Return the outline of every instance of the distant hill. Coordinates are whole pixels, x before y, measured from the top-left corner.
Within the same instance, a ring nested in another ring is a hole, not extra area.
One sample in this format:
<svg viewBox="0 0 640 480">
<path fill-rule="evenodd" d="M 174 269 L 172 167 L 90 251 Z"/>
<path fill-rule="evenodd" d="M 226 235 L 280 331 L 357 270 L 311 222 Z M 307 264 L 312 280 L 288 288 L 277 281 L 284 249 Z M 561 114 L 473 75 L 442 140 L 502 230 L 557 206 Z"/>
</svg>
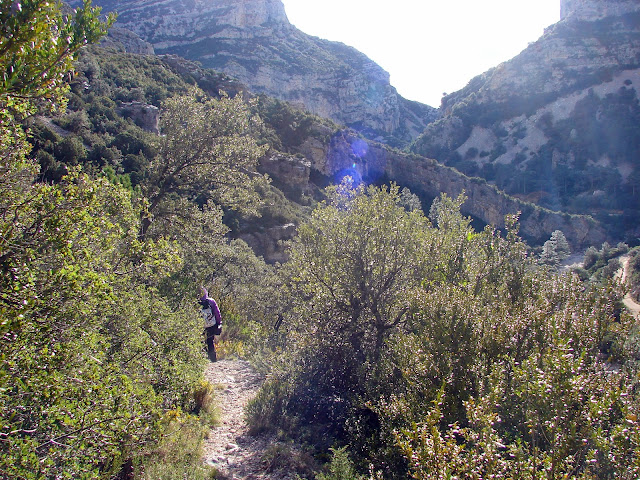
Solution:
<svg viewBox="0 0 640 480">
<path fill-rule="evenodd" d="M 402 98 L 389 82 L 389 74 L 369 58 L 352 47 L 310 36 L 300 31 L 289 23 L 281 0 L 197 0 L 193 1 L 171 0 L 95 0 L 95 4 L 102 6 L 105 10 L 119 12 L 117 26 L 131 30 L 153 46 L 157 54 L 173 54 L 200 62 L 202 66 L 226 73 L 244 83 L 255 93 L 262 93 L 307 108 L 310 112 L 356 129 L 371 138 L 398 146 L 404 146 L 422 132 L 426 125 L 438 117 L 438 109 Z"/>
<path fill-rule="evenodd" d="M 471 80 L 465 88 L 444 98 L 442 106 L 443 118 L 427 127 L 425 131 L 412 145 L 413 152 L 436 159 L 469 175 L 482 177 L 508 193 L 551 209 L 593 215 L 607 226 L 616 237 L 635 242 L 640 235 L 640 105 L 638 99 L 640 84 L 640 2 L 620 0 L 562 0 L 562 20 L 547 29 L 542 37 L 514 58 Z"/>
<path fill-rule="evenodd" d="M 147 53 L 147 46 L 129 33 L 117 31 L 100 47 L 92 47 L 83 52 L 76 66 L 77 73 L 72 82 L 67 114 L 54 119 L 42 119 L 33 126 L 35 155 L 40 162 L 43 176 L 50 181 L 59 180 L 69 165 L 82 164 L 87 171 L 106 176 L 135 190 L 144 179 L 149 161 L 156 155 L 153 139 L 159 132 L 159 116 L 163 100 L 174 95 L 184 94 L 194 83 L 214 97 L 222 90 L 233 96 L 241 91 L 264 122 L 264 128 L 257 132 L 260 141 L 271 147 L 260 163 L 260 170 L 272 178 L 272 185 L 260 193 L 265 200 L 260 219 L 242 217 L 232 211 L 226 211 L 225 221 L 232 229 L 232 235 L 243 239 L 260 255 L 271 262 L 285 260 L 280 242 L 295 235 L 297 226 L 308 214 L 315 202 L 323 199 L 322 188 L 341 179 L 345 174 L 370 183 L 395 182 L 419 195 L 427 211 L 432 200 L 443 192 L 455 197 L 464 191 L 470 200 L 462 207 L 465 213 L 473 216 L 479 224 L 492 224 L 502 228 L 505 215 L 520 212 L 521 234 L 533 244 L 542 244 L 556 228 L 562 230 L 575 248 L 599 244 L 609 237 L 594 219 L 551 212 L 508 196 L 483 180 L 471 178 L 435 161 L 399 151 L 367 139 L 355 131 L 266 95 L 255 95 L 244 85 L 224 74 L 202 68 L 196 63 L 174 55 L 159 56 Z"/>
</svg>

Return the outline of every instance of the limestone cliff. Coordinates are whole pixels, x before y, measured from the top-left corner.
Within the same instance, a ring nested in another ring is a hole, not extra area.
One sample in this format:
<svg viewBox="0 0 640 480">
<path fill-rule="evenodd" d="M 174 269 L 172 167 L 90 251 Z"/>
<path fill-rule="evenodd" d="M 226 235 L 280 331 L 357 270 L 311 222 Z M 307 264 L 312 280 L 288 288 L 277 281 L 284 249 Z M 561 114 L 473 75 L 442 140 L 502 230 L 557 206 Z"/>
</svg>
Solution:
<svg viewBox="0 0 640 480">
<path fill-rule="evenodd" d="M 482 179 L 468 177 L 433 160 L 401 152 L 362 138 L 355 131 L 341 129 L 335 130 L 325 125 L 315 124 L 304 141 L 294 148 L 295 156 L 274 155 L 263 161 L 263 168 L 280 181 L 296 183 L 300 190 L 308 190 L 312 177 L 323 177 L 332 182 L 338 182 L 347 174 L 356 180 L 374 184 L 383 181 L 393 181 L 417 194 L 428 208 L 431 201 L 442 193 L 455 197 L 464 192 L 468 199 L 461 209 L 467 215 L 471 215 L 482 222 L 501 228 L 505 226 L 505 216 L 509 214 L 519 214 L 521 236 L 533 244 L 541 244 L 548 239 L 553 231 L 561 229 L 575 249 L 612 240 L 604 228 L 591 217 L 554 212 L 507 195 Z"/>
<path fill-rule="evenodd" d="M 593 20 L 608 17 L 621 16 L 638 10 L 638 2 L 635 0 L 561 0 L 561 21 L 570 18 L 576 20 Z"/>
<path fill-rule="evenodd" d="M 218 70 L 236 78 L 255 93 L 262 93 L 303 106 L 313 113 L 355 128 L 371 137 L 397 144 L 405 143 L 416 137 L 426 125 L 437 117 L 437 109 L 403 99 L 389 83 L 389 74 L 363 54 L 351 47 L 304 34 L 289 23 L 281 0 L 97 0 L 97 4 L 119 13 L 117 24 L 133 31 L 152 44 L 157 54 L 172 54 L 199 61 L 204 67 Z"/>
<path fill-rule="evenodd" d="M 638 98 L 640 87 L 640 2 L 624 0 L 562 0 L 562 21 L 546 29 L 545 34 L 516 57 L 475 78 L 462 90 L 443 98 L 443 118 L 428 127 L 412 148 L 414 152 L 439 160 L 471 176 L 481 176 L 511 194 L 555 210 L 592 214 L 607 224 L 611 232 L 623 238 L 632 240 L 640 234 L 640 197 L 636 187 L 640 174 L 640 104 Z"/>
</svg>

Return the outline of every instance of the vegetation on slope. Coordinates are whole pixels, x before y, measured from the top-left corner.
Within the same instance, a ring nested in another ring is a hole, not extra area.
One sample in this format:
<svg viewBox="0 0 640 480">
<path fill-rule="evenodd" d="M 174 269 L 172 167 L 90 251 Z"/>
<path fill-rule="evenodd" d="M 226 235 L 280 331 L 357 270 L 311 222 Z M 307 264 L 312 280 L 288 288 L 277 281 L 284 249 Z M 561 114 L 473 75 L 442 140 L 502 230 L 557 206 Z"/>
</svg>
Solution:
<svg viewBox="0 0 640 480">
<path fill-rule="evenodd" d="M 613 282 L 588 285 L 573 275 L 561 275 L 535 262 L 518 236 L 513 218 L 505 238 L 491 228 L 476 233 L 458 210 L 464 199 L 440 198 L 431 209 L 429 220 L 419 212 L 403 209 L 397 187 L 357 189 L 344 185 L 332 189 L 329 200 L 318 207 L 291 246 L 291 260 L 278 273 L 287 291 L 286 330 L 281 340 L 285 345 L 270 379 L 249 408 L 249 418 L 256 429 L 279 429 L 319 450 L 346 445 L 360 472 L 375 471 L 383 478 L 534 478 L 542 471 L 546 478 L 634 478 L 640 467 L 637 409 L 637 337 L 631 316 L 619 310 L 620 293 Z"/>
<path fill-rule="evenodd" d="M 637 160 L 640 150 L 638 130 L 640 110 L 637 89 L 638 62 L 624 52 L 637 50 L 639 33 L 637 27 L 638 13 L 622 16 L 586 22 L 571 21 L 558 23 L 549 29 L 541 39 L 513 59 L 471 80 L 466 88 L 444 99 L 445 116 L 427 128 L 411 147 L 414 152 L 436 159 L 470 176 L 480 176 L 507 193 L 525 199 L 552 210 L 591 215 L 608 228 L 614 238 L 636 243 L 639 215 L 636 187 L 640 170 Z M 568 60 L 543 61 L 548 56 L 581 58 L 580 67 Z M 599 55 L 596 45 L 606 50 L 606 55 Z"/>
<path fill-rule="evenodd" d="M 4 478 L 128 478 L 133 473 L 138 478 L 203 478 L 207 473 L 201 464 L 198 447 L 211 419 L 211 390 L 202 380 L 203 357 L 200 321 L 195 304 L 198 284 L 209 281 L 215 266 L 234 258 L 241 267 L 261 268 L 255 256 L 247 260 L 245 247 L 225 241 L 221 206 L 244 199 L 243 206 L 256 209 L 250 178 L 261 178 L 254 169 L 262 148 L 239 127 L 249 125 L 252 117 L 244 103 L 227 98 L 213 99 L 192 92 L 170 100 L 188 108 L 202 130 L 173 128 L 169 114 L 160 123 L 166 135 L 153 138 L 114 113 L 114 102 L 103 95 L 85 105 L 102 111 L 89 121 L 79 109 L 69 123 L 77 130 L 67 142 L 35 127 L 34 143 L 45 142 L 33 158 L 24 128 L 36 116 L 63 109 L 67 103 L 65 80 L 77 49 L 106 30 L 88 4 L 71 18 L 62 16 L 59 3 L 37 2 L 2 2 L 3 47 L 2 68 L 7 74 L 0 90 L 2 148 L 0 152 L 0 277 L 0 473 Z M 225 148 L 224 155 L 188 158 L 198 166 L 174 163 L 182 148 L 197 154 L 204 128 L 211 146 Z M 219 294 L 225 318 L 232 319 L 233 302 Z M 49 146 L 61 168 L 47 169 L 46 155 Z M 141 166 L 133 183 L 121 163 Z M 96 156 L 83 156 L 85 141 L 95 148 Z M 221 284 L 236 273 L 229 270 L 217 273 Z M 83 100 L 72 92 L 70 104 Z M 110 135 L 115 144 L 100 143 Z M 61 44 L 62 50 L 40 47 Z M 128 154 L 147 161 L 137 164 Z M 185 185 L 200 186 L 196 194 Z M 21 34 L 21 27 L 37 25 Z M 223 161 L 212 166 L 213 157 Z M 105 136 L 94 135 L 102 128 Z"/>
<path fill-rule="evenodd" d="M 225 332 L 237 340 L 221 347 L 260 358 L 272 375 L 248 410 L 254 429 L 275 428 L 302 441 L 322 459 L 331 450 L 334 456 L 322 478 L 378 476 L 384 478 L 532 478 L 542 472 L 548 478 L 635 478 L 639 473 L 638 384 L 638 329 L 619 307 L 621 292 L 610 282 L 583 283 L 577 276 L 564 276 L 536 263 L 518 236 L 516 219 L 509 219 L 506 237 L 489 227 L 477 233 L 459 211 L 464 198 L 439 197 L 425 217 L 413 195 L 394 186 L 367 188 L 346 183 L 323 192 L 326 198 L 302 224 L 290 247 L 291 260 L 283 266 L 269 267 L 241 241 L 228 241 L 222 218 L 243 219 L 241 211 L 266 213 L 263 198 L 285 210 L 293 205 L 257 172 L 257 161 L 269 144 L 285 148 L 307 132 L 309 118 L 267 98 L 248 106 L 240 97 L 209 96 L 195 77 L 184 76 L 157 59 L 96 50 L 83 55 L 70 91 L 62 84 L 80 42 L 65 53 L 52 82 L 38 86 L 34 75 L 18 77 L 0 88 L 1 124 L 0 229 L 0 473 L 9 478 L 204 478 L 211 474 L 200 463 L 198 444 L 210 420 L 211 387 L 202 382 L 203 354 L 195 302 L 198 284 L 206 282 L 224 310 Z M 141 101 L 162 108 L 158 137 L 122 114 L 122 102 Z M 3 26 L 17 10 L 61 21 L 56 4 L 2 2 Z M 93 41 L 105 28 L 87 8 L 76 21 L 64 20 Z M 31 120 L 67 103 L 70 109 L 55 119 L 60 129 Z M 46 24 L 35 39 L 46 43 L 56 31 Z M 36 43 L 27 38 L 15 51 L 28 56 Z M 2 65 L 5 72 L 21 58 L 6 56 Z M 25 68 L 28 73 L 47 64 L 39 61 Z M 32 154 L 24 125 L 31 125 Z M 19 37 L 3 35 L 3 47 Z M 264 124 L 254 114 L 270 111 Z M 284 219 L 271 209 L 271 219 Z"/>
<path fill-rule="evenodd" d="M 192 97 L 221 99 L 225 90 L 235 93 L 242 91 L 242 86 L 233 84 L 226 76 L 202 69 L 182 59 L 129 54 L 112 47 L 103 48 L 93 46 L 81 53 L 71 85 L 67 110 L 53 117 L 54 126 L 50 121 L 36 120 L 31 126 L 33 153 L 39 162 L 41 179 L 48 181 L 59 181 L 69 166 L 81 165 L 84 171 L 95 176 L 101 175 L 138 192 L 157 183 L 152 174 L 158 158 L 166 155 L 166 146 L 156 133 L 158 118 L 162 115 L 166 130 L 169 115 L 177 116 L 182 107 L 173 96 Z M 263 97 L 251 98 L 235 95 L 222 102 L 212 103 L 218 109 L 238 109 L 244 101 L 252 116 L 262 118 L 265 122 L 246 119 L 247 125 L 217 125 L 218 130 L 240 128 L 258 144 L 262 152 L 267 148 L 286 152 L 308 136 L 310 125 L 321 120 L 291 107 L 285 103 Z M 224 220 L 237 236 L 247 229 L 300 222 L 302 205 L 310 201 L 300 199 L 300 193 L 284 196 L 278 189 L 263 183 L 254 187 L 272 199 L 259 207 L 259 218 L 248 214 L 238 205 L 226 205 Z M 199 192 L 206 182 L 215 183 L 215 178 L 190 175 L 189 185 L 170 185 L 183 191 L 179 194 L 201 203 Z M 238 164 L 237 176 L 228 179 L 238 186 L 248 179 Z M 187 117 L 194 133 L 204 113 Z M 224 193 L 218 178 L 216 195 Z M 148 113 L 147 118 L 135 114 L 136 110 Z M 258 179 L 254 177 L 251 182 L 256 183 Z"/>
</svg>

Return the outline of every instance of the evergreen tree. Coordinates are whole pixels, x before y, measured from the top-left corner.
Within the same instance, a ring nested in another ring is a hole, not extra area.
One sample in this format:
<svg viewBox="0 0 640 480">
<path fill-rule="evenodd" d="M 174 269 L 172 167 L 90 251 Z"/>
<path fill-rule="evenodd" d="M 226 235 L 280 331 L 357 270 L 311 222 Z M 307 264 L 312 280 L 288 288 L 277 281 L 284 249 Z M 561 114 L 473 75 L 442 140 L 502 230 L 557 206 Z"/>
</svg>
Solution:
<svg viewBox="0 0 640 480">
<path fill-rule="evenodd" d="M 540 256 L 542 263 L 556 267 L 564 260 L 569 257 L 571 251 L 567 240 L 562 231 L 556 229 L 552 234 L 549 240 L 544 243 L 542 252 Z"/>
</svg>

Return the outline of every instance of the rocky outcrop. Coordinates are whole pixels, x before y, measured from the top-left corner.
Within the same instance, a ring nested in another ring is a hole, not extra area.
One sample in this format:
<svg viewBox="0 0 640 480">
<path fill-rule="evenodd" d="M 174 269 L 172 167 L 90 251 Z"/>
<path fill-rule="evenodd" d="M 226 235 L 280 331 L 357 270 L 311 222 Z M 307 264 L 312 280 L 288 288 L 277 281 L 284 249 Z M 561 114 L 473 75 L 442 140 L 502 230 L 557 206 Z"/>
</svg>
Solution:
<svg viewBox="0 0 640 480">
<path fill-rule="evenodd" d="M 392 181 L 409 188 L 426 202 L 437 197 L 442 193 L 455 197 L 464 192 L 467 198 L 463 208 L 464 213 L 470 215 L 483 222 L 501 228 L 505 226 L 505 215 L 519 214 L 521 236 L 534 244 L 541 244 L 548 239 L 553 231 L 561 230 L 575 249 L 594 244 L 599 245 L 610 238 L 604 228 L 591 217 L 565 214 L 538 207 L 505 194 L 482 179 L 468 177 L 433 160 L 392 150 L 383 145 L 368 141 L 350 130 L 341 130 L 333 134 L 328 142 L 318 140 L 328 133 L 326 127 L 316 126 L 319 130 L 300 146 L 299 150 L 311 163 L 311 168 L 334 182 L 339 182 L 345 176 L 350 176 L 357 182 L 376 183 L 382 181 Z"/>
<path fill-rule="evenodd" d="M 455 198 L 463 192 L 467 198 L 462 208 L 464 214 L 473 216 L 477 221 L 503 228 L 506 215 L 515 214 L 519 216 L 520 232 L 523 238 L 532 244 L 539 245 L 548 240 L 554 230 L 562 230 L 574 250 L 611 240 L 602 226 L 591 217 L 565 214 L 544 209 L 505 194 L 492 185 L 478 178 L 470 178 L 436 161 L 390 149 L 384 145 L 367 140 L 352 130 L 342 129 L 337 131 L 324 124 L 315 124 L 307 138 L 293 149 L 295 154 L 272 153 L 261 160 L 260 169 L 271 176 L 274 184 L 284 192 L 300 192 L 310 195 L 319 186 L 312 183 L 324 178 L 329 183 L 338 183 L 347 175 L 357 182 L 375 183 L 393 181 L 417 194 L 426 206 L 443 193 Z M 280 226 L 269 226 L 243 232 L 238 236 L 269 263 L 284 263 L 287 259 L 283 243 L 296 235 L 296 225 L 292 223 Z"/>
<path fill-rule="evenodd" d="M 264 258 L 266 262 L 272 264 L 277 262 L 284 263 L 289 259 L 282 242 L 292 239 L 296 233 L 296 228 L 295 224 L 291 223 L 285 225 L 266 228 L 249 233 L 242 234 L 239 238 L 246 242 L 250 246 L 254 252 Z"/>
<path fill-rule="evenodd" d="M 583 16 L 578 13 L 548 28 L 543 36 L 514 58 L 471 80 L 465 88 L 443 98 L 443 110 L 446 115 L 452 113 L 454 108 L 464 108 L 465 104 L 504 104 L 505 114 L 526 113 L 555 99 L 578 90 L 583 90 L 600 83 L 614 72 L 637 67 L 640 63 L 640 3 L 634 2 L 637 10 L 628 16 L 576 21 Z"/>
<path fill-rule="evenodd" d="M 118 11 L 118 24 L 129 28 L 160 50 L 177 47 L 188 47 L 209 38 L 242 38 L 242 31 L 273 26 L 283 27 L 289 25 L 282 2 L 278 0 L 151 0 L 102 0 L 97 2 L 106 11 Z M 209 52 L 210 56 L 216 52 Z"/>
<path fill-rule="evenodd" d="M 122 103 L 119 107 L 119 112 L 123 117 L 132 119 L 134 123 L 144 130 L 157 134 L 159 134 L 159 121 L 160 111 L 158 107 L 140 102 L 130 102 L 126 103 Z"/>
<path fill-rule="evenodd" d="M 201 65 L 197 63 L 183 58 L 176 55 L 161 55 L 162 61 L 170 67 L 175 72 L 179 75 L 191 79 L 203 90 L 212 96 L 217 97 L 223 92 L 231 97 L 241 93 L 247 98 L 250 97 L 250 93 L 245 85 L 225 74 L 203 69 Z"/>
<path fill-rule="evenodd" d="M 607 17 L 621 16 L 633 12 L 638 11 L 639 8 L 637 0 L 561 0 L 561 20 L 569 19 L 578 20 L 590 20 L 601 19 Z"/>
<path fill-rule="evenodd" d="M 235 77 L 255 93 L 263 93 L 304 107 L 313 113 L 353 127 L 373 138 L 398 144 L 406 143 L 416 137 L 426 125 L 437 117 L 437 109 L 403 99 L 389 83 L 389 74 L 362 53 L 341 43 L 327 41 L 304 34 L 289 23 L 281 0 L 97 0 L 106 11 L 117 10 L 119 14 L 117 24 L 130 29 L 152 44 L 157 54 L 175 54 Z"/>
<path fill-rule="evenodd" d="M 294 188 L 299 187 L 302 191 L 310 182 L 311 162 L 301 156 L 299 157 L 276 152 L 262 159 L 260 163 L 260 170 L 273 178 L 278 179 L 279 183 L 283 184 L 290 188 Z"/>
</svg>

